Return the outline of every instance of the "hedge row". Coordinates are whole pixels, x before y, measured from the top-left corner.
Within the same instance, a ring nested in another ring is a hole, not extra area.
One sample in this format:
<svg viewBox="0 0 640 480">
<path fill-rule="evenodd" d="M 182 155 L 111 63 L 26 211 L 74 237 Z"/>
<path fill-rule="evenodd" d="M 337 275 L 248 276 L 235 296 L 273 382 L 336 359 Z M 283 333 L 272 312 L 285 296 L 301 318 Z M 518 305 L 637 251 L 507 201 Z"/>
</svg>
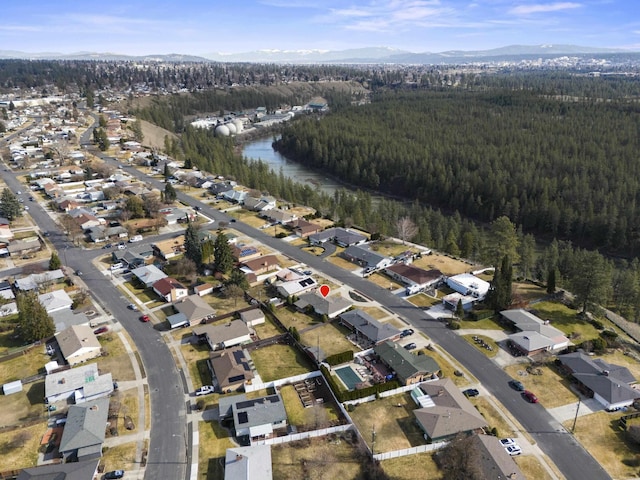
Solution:
<svg viewBox="0 0 640 480">
<path fill-rule="evenodd" d="M 327 368 L 321 364 L 320 369 L 339 402 L 343 402 L 362 398 L 398 388 L 400 385 L 398 381 L 394 380 L 379 384 L 374 385 L 363 389 L 348 391 L 343 390 L 341 386 L 336 381 Z"/>
<path fill-rule="evenodd" d="M 354 351 L 350 350 L 331 355 L 325 358 L 325 362 L 332 366 L 352 361 L 354 357 L 353 356 L 353 352 Z"/>
</svg>

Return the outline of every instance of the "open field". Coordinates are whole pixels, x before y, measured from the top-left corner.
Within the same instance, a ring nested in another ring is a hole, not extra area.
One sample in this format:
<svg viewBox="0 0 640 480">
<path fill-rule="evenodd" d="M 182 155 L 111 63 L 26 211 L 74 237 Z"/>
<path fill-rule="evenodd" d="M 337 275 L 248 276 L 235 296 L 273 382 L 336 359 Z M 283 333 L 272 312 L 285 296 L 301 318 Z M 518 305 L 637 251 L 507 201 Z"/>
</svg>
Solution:
<svg viewBox="0 0 640 480">
<path fill-rule="evenodd" d="M 613 414 L 602 411 L 577 418 L 574 434 L 581 444 L 603 467 L 614 479 L 637 478 L 639 470 L 637 459 L 640 454 L 640 446 L 629 439 L 627 432 L 617 427 L 617 420 L 622 414 Z M 565 428 L 571 431 L 573 424 L 573 419 L 564 423 Z"/>
<path fill-rule="evenodd" d="M 342 326 L 332 323 L 328 323 L 323 325 L 301 333 L 301 342 L 308 347 L 312 347 L 319 346 L 326 356 L 328 356 L 350 350 L 354 352 L 361 351 L 344 337 L 349 334 L 349 330 Z"/>
<path fill-rule="evenodd" d="M 272 447 L 272 458 L 273 478 L 280 480 L 296 480 L 300 479 L 311 480 L 362 480 L 363 466 L 363 459 L 359 454 L 357 447 L 348 442 L 343 438 L 331 436 L 291 443 Z"/>
<path fill-rule="evenodd" d="M 433 269 L 437 269 L 447 276 L 473 271 L 474 266 L 464 262 L 444 255 L 436 254 L 431 254 L 415 260 L 413 263 L 414 266 L 428 270 Z"/>
<path fill-rule="evenodd" d="M 135 373 L 129 356 L 125 349 L 124 345 L 116 334 L 110 332 L 99 336 L 99 341 L 102 347 L 103 351 L 107 354 L 97 358 L 98 367 L 101 372 L 110 372 L 114 381 L 120 381 L 135 380 Z"/>
<path fill-rule="evenodd" d="M 38 453 L 41 439 L 47 430 L 46 421 L 31 426 L 8 432 L 3 432 L 0 438 L 0 450 L 2 453 L 0 456 L 0 471 L 5 471 L 23 468 L 33 467 L 37 465 Z"/>
<path fill-rule="evenodd" d="M 519 364 L 506 367 L 505 370 L 511 377 L 522 382 L 527 390 L 532 391 L 538 398 L 541 404 L 546 408 L 553 408 L 577 402 L 579 397 L 569 388 L 569 381 L 561 376 L 552 368 L 546 365 L 539 367 L 541 374 L 537 375 L 530 374 L 526 372 L 526 365 Z"/>
<path fill-rule="evenodd" d="M 376 434 L 375 453 L 397 450 L 425 444 L 422 430 L 417 426 L 413 412 L 416 406 L 409 393 L 404 393 L 362 404 L 358 404 L 355 409 L 350 415 L 354 423 L 362 434 L 370 448 L 372 437 L 371 433 L 375 427 Z"/>
<path fill-rule="evenodd" d="M 198 479 L 215 480 L 224 480 L 224 461 L 226 454 L 226 450 L 235 446 L 228 431 L 222 427 L 218 422 L 205 422 L 203 421 L 199 423 L 199 441 L 198 445 L 199 451 L 198 474 Z"/>
<path fill-rule="evenodd" d="M 261 377 L 265 382 L 309 372 L 312 368 L 308 358 L 291 346 L 276 344 L 249 352 L 253 360 L 257 370 Z"/>
</svg>

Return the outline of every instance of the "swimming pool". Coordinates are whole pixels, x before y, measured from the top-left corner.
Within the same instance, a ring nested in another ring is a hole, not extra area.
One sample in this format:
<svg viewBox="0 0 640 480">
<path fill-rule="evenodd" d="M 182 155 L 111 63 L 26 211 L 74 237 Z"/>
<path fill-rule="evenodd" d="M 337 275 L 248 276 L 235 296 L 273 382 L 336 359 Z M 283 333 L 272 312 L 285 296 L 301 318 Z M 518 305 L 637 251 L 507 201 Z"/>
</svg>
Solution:
<svg viewBox="0 0 640 480">
<path fill-rule="evenodd" d="M 349 390 L 354 390 L 357 384 L 362 382 L 362 380 L 357 374 L 350 366 L 346 366 L 334 370 L 339 377 L 348 389 Z"/>
</svg>

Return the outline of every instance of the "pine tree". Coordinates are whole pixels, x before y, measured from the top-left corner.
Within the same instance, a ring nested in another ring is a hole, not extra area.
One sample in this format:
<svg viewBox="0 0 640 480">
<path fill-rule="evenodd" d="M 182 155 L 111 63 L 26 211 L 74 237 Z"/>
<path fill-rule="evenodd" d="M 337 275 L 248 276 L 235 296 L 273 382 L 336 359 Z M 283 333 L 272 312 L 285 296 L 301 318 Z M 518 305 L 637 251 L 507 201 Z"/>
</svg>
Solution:
<svg viewBox="0 0 640 480">
<path fill-rule="evenodd" d="M 49 266 L 49 270 L 56 270 L 60 268 L 61 266 L 61 261 L 59 257 L 56 252 L 52 252 L 50 259 Z"/>
<path fill-rule="evenodd" d="M 214 255 L 215 267 L 218 272 L 225 274 L 231 270 L 234 262 L 233 255 L 226 234 L 220 232 L 216 238 L 214 246 Z"/>
<path fill-rule="evenodd" d="M 460 298 L 456 307 L 455 314 L 458 319 L 462 319 L 464 316 L 464 308 L 462 302 L 462 301 Z"/>
<path fill-rule="evenodd" d="M 549 295 L 555 293 L 556 287 L 556 269 L 554 268 L 549 268 L 547 276 L 547 286 L 546 291 Z"/>
<path fill-rule="evenodd" d="M 38 298 L 37 293 L 33 291 L 21 292 L 17 294 L 16 299 L 17 307 L 19 311 L 18 318 L 22 338 L 26 341 L 33 342 L 52 336 L 55 332 L 55 327 L 52 319 L 48 314 Z"/>
<path fill-rule="evenodd" d="M 185 232 L 184 246 L 185 248 L 185 257 L 193 261 L 196 265 L 198 269 L 202 266 L 202 255 L 201 242 L 198 234 L 199 232 L 199 227 L 190 221 Z"/>
<path fill-rule="evenodd" d="M 6 188 L 2 190 L 2 194 L 0 197 L 0 214 L 4 217 L 11 221 L 22 215 L 22 211 L 20 203 L 15 194 L 10 190 L 10 189 Z"/>
<path fill-rule="evenodd" d="M 175 189 L 171 183 L 167 182 L 165 186 L 164 193 L 164 202 L 169 204 L 175 202 L 177 198 L 177 193 Z"/>
</svg>

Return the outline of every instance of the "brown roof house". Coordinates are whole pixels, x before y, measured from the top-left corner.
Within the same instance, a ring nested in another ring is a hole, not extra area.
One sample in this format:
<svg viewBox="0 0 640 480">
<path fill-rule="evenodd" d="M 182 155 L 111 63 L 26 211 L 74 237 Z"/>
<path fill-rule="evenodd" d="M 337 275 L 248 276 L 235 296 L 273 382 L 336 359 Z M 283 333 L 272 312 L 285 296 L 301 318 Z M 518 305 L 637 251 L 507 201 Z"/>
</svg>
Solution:
<svg viewBox="0 0 640 480">
<path fill-rule="evenodd" d="M 257 275 L 259 275 L 275 269 L 279 269 L 278 259 L 276 255 L 265 255 L 251 260 L 247 260 L 242 263 L 244 267 Z"/>
<path fill-rule="evenodd" d="M 239 346 L 224 350 L 211 352 L 209 360 L 216 379 L 217 379 L 220 390 L 227 393 L 241 389 L 246 381 L 252 380 L 254 376 L 249 364 L 249 360 L 245 355 L 244 350 Z"/>
<path fill-rule="evenodd" d="M 190 295 L 183 300 L 174 304 L 174 308 L 180 313 L 184 314 L 191 325 L 199 323 L 205 319 L 215 316 L 215 310 L 201 297 L 197 295 Z"/>
<path fill-rule="evenodd" d="M 188 296 L 188 289 L 175 279 L 171 277 L 165 277 L 155 282 L 152 288 L 157 294 L 167 302 L 175 302 Z"/>
<path fill-rule="evenodd" d="M 486 420 L 464 395 L 451 379 L 444 378 L 430 382 L 420 383 L 411 393 L 412 398 L 421 408 L 414 410 L 416 421 L 431 441 L 441 441 L 449 439 L 460 433 L 478 431 L 486 427 Z"/>
<path fill-rule="evenodd" d="M 81 325 L 74 325 L 67 328 L 56 335 L 56 339 L 60 348 L 62 354 L 67 363 L 72 366 L 100 356 L 101 354 L 101 346 L 96 336 L 89 326 Z"/>
<path fill-rule="evenodd" d="M 415 355 L 410 352 L 396 343 L 390 341 L 386 341 L 374 347 L 374 352 L 378 356 L 380 361 L 396 374 L 397 380 L 403 385 L 408 385 L 422 382 L 429 379 L 436 378 L 440 370 L 439 365 L 430 357 L 426 355 Z"/>
<path fill-rule="evenodd" d="M 385 271 L 389 276 L 401 282 L 406 286 L 407 294 L 414 294 L 435 286 L 443 280 L 443 273 L 437 269 L 425 270 L 411 265 L 407 265 L 403 263 L 398 263 L 386 268 Z"/>
<path fill-rule="evenodd" d="M 306 219 L 299 218 L 290 223 L 294 232 L 297 236 L 302 238 L 306 238 L 310 235 L 318 233 L 322 230 L 321 226 L 307 221 Z"/>
</svg>

